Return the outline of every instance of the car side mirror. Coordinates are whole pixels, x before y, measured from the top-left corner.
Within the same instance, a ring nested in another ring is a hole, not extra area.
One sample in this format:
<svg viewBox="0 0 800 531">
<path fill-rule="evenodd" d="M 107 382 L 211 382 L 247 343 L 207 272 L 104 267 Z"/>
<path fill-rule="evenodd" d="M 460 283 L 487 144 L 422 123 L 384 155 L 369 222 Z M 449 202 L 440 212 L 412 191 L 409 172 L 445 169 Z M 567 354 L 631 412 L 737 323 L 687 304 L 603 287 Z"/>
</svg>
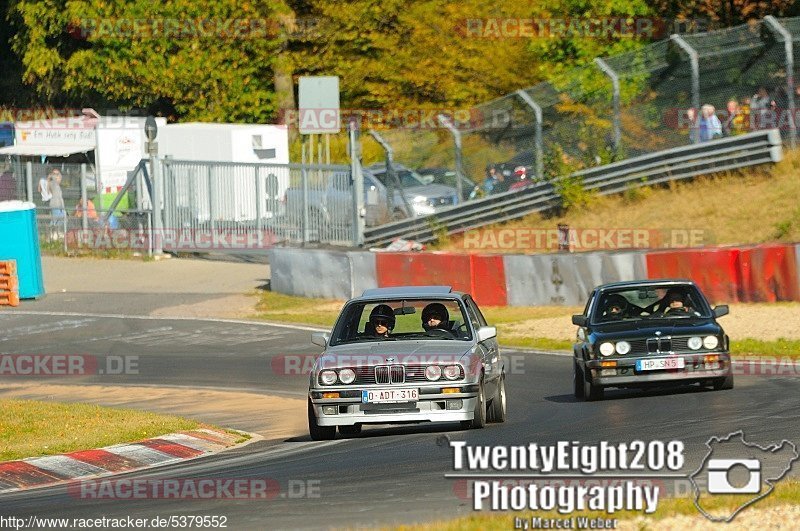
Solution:
<svg viewBox="0 0 800 531">
<path fill-rule="evenodd" d="M 327 345 L 330 338 L 329 333 L 324 333 L 316 332 L 312 333 L 311 340 L 312 344 L 325 348 Z"/>
<path fill-rule="evenodd" d="M 573 315 L 572 318 L 572 322 L 574 325 L 582 327 L 586 326 L 586 321 L 587 321 L 585 316 L 581 314 L 577 314 L 579 315 Z"/>
<path fill-rule="evenodd" d="M 727 305 L 719 305 L 715 307 L 714 306 L 713 313 L 715 317 L 721 317 L 725 315 L 729 314 L 729 306 Z"/>
<path fill-rule="evenodd" d="M 481 342 L 493 338 L 497 336 L 497 331 L 496 327 L 490 326 L 483 326 L 478 329 L 477 333 L 478 341 Z"/>
</svg>

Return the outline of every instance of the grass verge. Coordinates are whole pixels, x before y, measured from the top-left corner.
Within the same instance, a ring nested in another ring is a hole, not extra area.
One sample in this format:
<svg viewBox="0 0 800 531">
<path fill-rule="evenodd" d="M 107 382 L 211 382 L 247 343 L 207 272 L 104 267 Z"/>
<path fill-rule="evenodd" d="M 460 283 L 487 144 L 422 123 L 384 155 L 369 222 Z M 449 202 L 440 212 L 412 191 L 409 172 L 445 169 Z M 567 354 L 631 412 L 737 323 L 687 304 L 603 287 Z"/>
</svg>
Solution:
<svg viewBox="0 0 800 531">
<path fill-rule="evenodd" d="M 571 339 L 556 338 L 551 335 L 538 335 L 530 331 L 538 328 L 548 329 L 556 323 L 562 328 L 565 322 L 568 329 L 564 337 L 571 333 L 570 316 L 583 309 L 571 307 L 543 306 L 541 307 L 484 307 L 482 310 L 488 322 L 498 327 L 501 344 L 507 347 L 541 350 L 562 350 L 571 351 L 573 343 Z M 331 328 L 338 316 L 344 301 L 298 297 L 271 292 L 262 292 L 256 307 L 258 314 L 253 317 L 266 320 Z M 800 359 L 800 340 L 794 339 L 761 340 L 749 338 L 731 340 L 730 350 L 732 354 L 738 356 L 769 356 Z M 758 306 L 749 303 L 749 307 Z"/>
<path fill-rule="evenodd" d="M 4 461 L 64 453 L 77 450 L 98 448 L 115 444 L 140 440 L 178 431 L 207 427 L 195 421 L 178 417 L 126 409 L 116 409 L 81 403 L 66 404 L 27 400 L 0 399 L 0 408 L 3 412 L 0 422 L 0 461 Z"/>
<path fill-rule="evenodd" d="M 514 517 L 530 521 L 530 517 L 561 519 L 572 517 L 582 517 L 627 520 L 636 520 L 638 529 L 659 529 L 659 521 L 678 516 L 696 517 L 698 522 L 708 522 L 698 511 L 691 498 L 680 497 L 660 499 L 654 513 L 643 518 L 641 512 L 621 511 L 610 515 L 604 512 L 580 512 L 564 515 L 554 511 L 548 512 L 542 511 L 538 512 L 524 511 L 487 514 L 481 513 L 457 519 L 432 522 L 421 525 L 400 526 L 393 529 L 405 531 L 431 531 L 436 530 L 451 531 L 514 530 Z M 742 512 L 737 518 L 741 518 L 754 510 L 785 505 L 796 505 L 800 500 L 800 480 L 785 480 L 776 484 L 775 490 L 768 496 Z M 712 514 L 725 509 L 733 511 L 741 504 L 741 500 L 733 496 L 718 496 L 703 501 L 704 508 Z M 682 522 L 684 526 L 688 523 Z"/>
</svg>

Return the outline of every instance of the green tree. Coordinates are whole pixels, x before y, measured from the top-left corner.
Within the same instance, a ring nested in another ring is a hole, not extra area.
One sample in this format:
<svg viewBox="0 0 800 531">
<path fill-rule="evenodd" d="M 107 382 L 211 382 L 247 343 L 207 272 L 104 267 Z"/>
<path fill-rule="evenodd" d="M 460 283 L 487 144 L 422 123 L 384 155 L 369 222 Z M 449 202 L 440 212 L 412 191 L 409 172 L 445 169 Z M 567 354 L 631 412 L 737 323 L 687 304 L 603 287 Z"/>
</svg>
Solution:
<svg viewBox="0 0 800 531">
<path fill-rule="evenodd" d="M 273 116 L 275 107 L 273 84 L 274 51 L 278 49 L 280 32 L 274 16 L 282 6 L 268 0 L 257 0 L 246 3 L 229 0 L 201 3 L 183 0 L 159 4 L 139 0 L 134 2 L 91 0 L 18 0 L 11 5 L 10 15 L 18 30 L 11 44 L 22 60 L 24 81 L 35 86 L 47 102 L 57 101 L 65 95 L 94 103 L 109 102 L 120 108 L 148 107 L 160 102 L 185 119 L 229 121 L 267 121 Z"/>
</svg>

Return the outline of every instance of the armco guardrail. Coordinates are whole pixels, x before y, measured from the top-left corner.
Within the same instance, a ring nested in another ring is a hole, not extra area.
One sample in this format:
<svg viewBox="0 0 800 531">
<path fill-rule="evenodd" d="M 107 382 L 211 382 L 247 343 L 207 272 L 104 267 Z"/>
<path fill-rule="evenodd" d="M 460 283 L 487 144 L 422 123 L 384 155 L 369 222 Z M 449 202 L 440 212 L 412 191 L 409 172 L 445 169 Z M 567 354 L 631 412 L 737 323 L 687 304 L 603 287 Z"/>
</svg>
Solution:
<svg viewBox="0 0 800 531">
<path fill-rule="evenodd" d="M 700 175 L 738 169 L 761 164 L 779 162 L 782 157 L 781 137 L 777 128 L 675 148 L 577 172 L 568 177 L 581 177 L 585 190 L 594 190 L 601 195 L 608 195 L 634 188 L 695 177 Z M 560 197 L 553 182 L 539 184 L 519 191 L 502 193 L 441 210 L 433 215 L 402 220 L 366 230 L 364 240 L 366 246 L 382 246 L 399 237 L 425 242 L 433 240 L 443 229 L 449 235 L 491 224 L 510 220 L 554 208 L 560 204 Z"/>
</svg>

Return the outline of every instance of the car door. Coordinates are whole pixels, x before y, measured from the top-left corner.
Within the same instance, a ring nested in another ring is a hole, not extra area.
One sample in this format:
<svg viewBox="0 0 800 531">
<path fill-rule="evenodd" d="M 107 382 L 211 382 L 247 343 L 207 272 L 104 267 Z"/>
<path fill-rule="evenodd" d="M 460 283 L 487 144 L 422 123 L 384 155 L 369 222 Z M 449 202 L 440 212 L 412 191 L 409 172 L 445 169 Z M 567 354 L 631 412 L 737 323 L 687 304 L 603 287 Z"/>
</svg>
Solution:
<svg viewBox="0 0 800 531">
<path fill-rule="evenodd" d="M 485 382 L 489 385 L 489 389 L 493 392 L 498 378 L 501 374 L 503 369 L 503 363 L 499 351 L 498 339 L 494 337 L 478 343 L 483 359 L 485 374 Z M 487 322 L 474 301 L 469 295 L 465 299 L 465 304 L 467 308 L 467 314 L 475 331 L 484 326 L 488 326 Z"/>
</svg>

